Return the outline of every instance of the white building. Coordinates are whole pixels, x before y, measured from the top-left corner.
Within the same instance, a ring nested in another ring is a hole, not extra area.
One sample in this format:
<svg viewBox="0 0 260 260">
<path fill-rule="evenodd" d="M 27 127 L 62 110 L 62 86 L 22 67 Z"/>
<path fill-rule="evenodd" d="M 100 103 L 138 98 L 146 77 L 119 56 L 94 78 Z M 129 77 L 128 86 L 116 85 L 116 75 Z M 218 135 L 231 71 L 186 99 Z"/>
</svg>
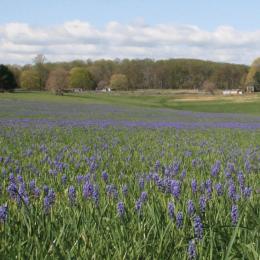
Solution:
<svg viewBox="0 0 260 260">
<path fill-rule="evenodd" d="M 236 89 L 231 89 L 229 90 L 223 90 L 223 95 L 242 95 L 243 94 L 242 90 Z"/>
</svg>

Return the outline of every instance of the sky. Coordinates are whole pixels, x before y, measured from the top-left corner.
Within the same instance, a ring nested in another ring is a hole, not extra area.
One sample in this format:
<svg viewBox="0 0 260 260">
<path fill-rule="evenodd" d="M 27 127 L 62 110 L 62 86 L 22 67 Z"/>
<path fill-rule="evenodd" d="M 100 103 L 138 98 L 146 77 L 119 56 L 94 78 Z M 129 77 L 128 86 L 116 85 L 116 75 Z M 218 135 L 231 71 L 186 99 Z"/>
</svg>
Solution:
<svg viewBox="0 0 260 260">
<path fill-rule="evenodd" d="M 260 0 L 220 0 L 216 1 L 210 0 L 127 0 L 47 0 L 43 1 L 27 0 L 0 0 L 0 63 L 17 64 L 31 63 L 34 56 L 40 53 L 45 55 L 48 61 L 64 61 L 76 59 L 83 59 L 148 58 L 156 59 L 179 58 L 193 58 L 235 63 L 250 64 L 256 57 L 260 56 Z"/>
</svg>

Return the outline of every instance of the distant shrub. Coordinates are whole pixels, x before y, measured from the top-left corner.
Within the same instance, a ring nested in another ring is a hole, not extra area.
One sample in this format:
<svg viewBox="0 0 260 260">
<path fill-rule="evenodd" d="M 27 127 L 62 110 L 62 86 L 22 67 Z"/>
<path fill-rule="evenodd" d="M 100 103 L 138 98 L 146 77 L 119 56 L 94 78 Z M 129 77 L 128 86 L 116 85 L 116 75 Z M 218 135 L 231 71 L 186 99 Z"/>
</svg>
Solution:
<svg viewBox="0 0 260 260">
<path fill-rule="evenodd" d="M 0 65 L 0 90 L 3 91 L 13 91 L 16 87 L 17 89 L 17 83 L 15 79 L 14 75 L 8 67 L 3 65 Z"/>
</svg>

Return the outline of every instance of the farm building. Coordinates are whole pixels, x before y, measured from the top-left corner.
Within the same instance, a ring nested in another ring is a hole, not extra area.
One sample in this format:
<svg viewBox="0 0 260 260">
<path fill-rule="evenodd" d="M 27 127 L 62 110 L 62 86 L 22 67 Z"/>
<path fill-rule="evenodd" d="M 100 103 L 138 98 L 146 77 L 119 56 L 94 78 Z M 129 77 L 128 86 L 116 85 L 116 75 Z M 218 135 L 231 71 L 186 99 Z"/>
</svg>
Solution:
<svg viewBox="0 0 260 260">
<path fill-rule="evenodd" d="M 109 87 L 105 87 L 101 88 L 97 87 L 96 90 L 96 91 L 105 92 L 110 92 L 113 90 Z"/>
<path fill-rule="evenodd" d="M 243 94 L 242 90 L 238 89 L 231 89 L 229 90 L 223 90 L 223 95 L 242 95 Z"/>
</svg>

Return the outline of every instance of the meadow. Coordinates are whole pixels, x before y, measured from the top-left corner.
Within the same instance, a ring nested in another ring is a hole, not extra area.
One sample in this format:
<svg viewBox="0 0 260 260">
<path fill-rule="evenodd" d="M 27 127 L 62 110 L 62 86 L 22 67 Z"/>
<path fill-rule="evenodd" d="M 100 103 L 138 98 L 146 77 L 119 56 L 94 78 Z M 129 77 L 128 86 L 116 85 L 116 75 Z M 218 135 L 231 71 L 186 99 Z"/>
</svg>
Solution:
<svg viewBox="0 0 260 260">
<path fill-rule="evenodd" d="M 78 95 L 72 94 L 60 97 L 42 93 L 16 93 L 0 94 L 0 259 L 223 259 L 260 259 L 260 95 L 242 97 L 198 97 L 194 94 L 152 93 L 129 92 L 108 94 L 94 93 Z"/>
</svg>

